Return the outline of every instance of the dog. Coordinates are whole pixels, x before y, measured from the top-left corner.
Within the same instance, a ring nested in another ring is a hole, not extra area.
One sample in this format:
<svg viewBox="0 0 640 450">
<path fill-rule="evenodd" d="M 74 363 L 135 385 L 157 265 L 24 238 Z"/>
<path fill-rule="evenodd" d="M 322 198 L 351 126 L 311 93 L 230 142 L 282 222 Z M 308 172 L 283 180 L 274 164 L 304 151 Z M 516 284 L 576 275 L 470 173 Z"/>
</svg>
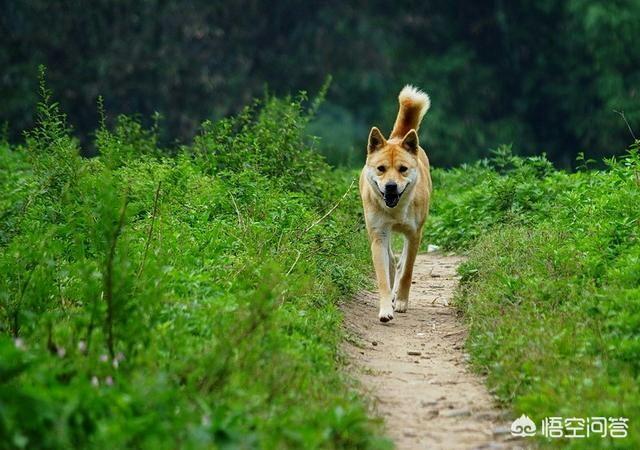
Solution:
<svg viewBox="0 0 640 450">
<path fill-rule="evenodd" d="M 417 132 L 423 118 L 430 106 L 430 99 L 427 94 L 410 85 L 406 85 L 399 94 L 399 111 L 389 139 L 385 139 L 379 128 L 372 127 L 368 138 L 366 162 L 359 179 L 359 186 L 380 298 L 378 318 L 382 323 L 394 319 L 394 312 L 402 313 L 407 311 L 414 264 L 420 245 L 423 226 L 428 215 L 432 186 L 429 161 L 425 152 L 420 146 Z M 404 234 L 404 244 L 400 260 L 397 265 L 390 244 L 392 231 Z"/>
</svg>

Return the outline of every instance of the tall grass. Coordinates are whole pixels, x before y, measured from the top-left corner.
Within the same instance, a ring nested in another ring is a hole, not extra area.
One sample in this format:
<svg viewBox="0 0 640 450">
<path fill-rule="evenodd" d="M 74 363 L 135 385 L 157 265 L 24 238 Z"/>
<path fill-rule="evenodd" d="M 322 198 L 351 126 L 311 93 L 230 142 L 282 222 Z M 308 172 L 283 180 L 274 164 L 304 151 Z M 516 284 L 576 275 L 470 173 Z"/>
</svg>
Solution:
<svg viewBox="0 0 640 450">
<path fill-rule="evenodd" d="M 26 134 L 26 144 L 16 147 L 0 144 L 0 448 L 386 448 L 365 410 L 339 371 L 340 313 L 336 303 L 360 285 L 368 248 L 357 217 L 357 193 L 352 189 L 331 214 L 317 221 L 343 196 L 353 175 L 329 169 L 304 133 L 309 118 L 302 98 L 269 99 L 246 109 L 237 117 L 204 125 L 194 143 L 171 153 L 158 148 L 155 132 L 124 116 L 112 130 L 103 125 L 95 133 L 99 158 L 83 159 L 62 114 L 43 84 L 37 127 Z"/>
<path fill-rule="evenodd" d="M 514 419 L 524 412 L 539 424 L 543 417 L 625 417 L 629 419 L 629 436 L 625 439 L 552 439 L 541 443 L 562 448 L 640 448 L 640 336 L 640 142 L 636 141 L 623 158 L 607 160 L 607 170 L 588 170 L 583 162 L 581 170 L 571 174 L 557 171 L 542 157 L 524 159 L 511 156 L 508 147 L 501 148 L 492 159 L 448 172 L 437 171 L 434 178 L 436 189 L 433 216 L 426 232 L 428 239 L 451 249 L 468 250 L 470 260 L 461 268 L 462 286 L 457 303 L 465 315 L 471 329 L 467 345 L 476 368 L 487 375 L 489 385 L 500 399 L 515 409 Z"/>
</svg>

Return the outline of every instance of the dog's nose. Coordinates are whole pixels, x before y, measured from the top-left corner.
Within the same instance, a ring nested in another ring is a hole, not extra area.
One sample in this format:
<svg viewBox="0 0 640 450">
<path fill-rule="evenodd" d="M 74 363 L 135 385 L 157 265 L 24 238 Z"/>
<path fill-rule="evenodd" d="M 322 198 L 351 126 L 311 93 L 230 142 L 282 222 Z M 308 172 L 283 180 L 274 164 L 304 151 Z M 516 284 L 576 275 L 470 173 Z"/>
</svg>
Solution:
<svg viewBox="0 0 640 450">
<path fill-rule="evenodd" d="M 398 190 L 398 187 L 396 183 L 394 182 L 389 182 L 385 184 L 385 194 L 389 195 L 390 194 L 396 194 Z"/>
</svg>

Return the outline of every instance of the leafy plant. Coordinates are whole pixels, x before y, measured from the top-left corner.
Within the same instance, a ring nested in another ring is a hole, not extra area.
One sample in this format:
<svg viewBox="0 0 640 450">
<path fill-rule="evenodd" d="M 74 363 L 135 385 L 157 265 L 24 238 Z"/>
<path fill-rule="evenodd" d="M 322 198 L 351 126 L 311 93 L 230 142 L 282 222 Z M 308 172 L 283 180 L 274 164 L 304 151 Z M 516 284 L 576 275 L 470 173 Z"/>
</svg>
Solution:
<svg viewBox="0 0 640 450">
<path fill-rule="evenodd" d="M 469 260 L 461 267 L 462 287 L 456 302 L 469 323 L 470 333 L 467 345 L 476 369 L 487 375 L 488 383 L 500 400 L 515 408 L 515 417 L 523 413 L 539 422 L 545 417 L 626 417 L 630 421 L 628 438 L 552 439 L 541 443 L 563 448 L 634 448 L 640 445 L 639 435 L 633 431 L 633 424 L 640 416 L 640 364 L 640 258 L 640 185 L 637 174 L 640 163 L 637 140 L 625 156 L 607 160 L 608 170 L 581 170 L 575 173 L 555 172 L 544 158 L 513 157 L 505 146 L 492 159 L 451 171 L 437 171 L 434 178 L 435 192 L 433 216 L 425 233 L 428 240 L 449 248 L 469 251 Z"/>
<path fill-rule="evenodd" d="M 113 130 L 102 124 L 96 134 L 97 158 L 83 159 L 61 113 L 43 84 L 38 124 L 21 148 L 0 143 L 0 364 L 0 448 L 389 448 L 339 370 L 340 316 L 337 301 L 361 286 L 368 245 L 354 213 L 358 203 L 351 172 L 333 171 L 313 149 L 313 141 L 304 133 L 308 119 L 302 98 L 271 99 L 246 109 L 239 117 L 207 124 L 192 146 L 184 146 L 170 154 L 158 148 L 156 129 L 146 129 L 133 119 L 121 116 Z"/>
</svg>

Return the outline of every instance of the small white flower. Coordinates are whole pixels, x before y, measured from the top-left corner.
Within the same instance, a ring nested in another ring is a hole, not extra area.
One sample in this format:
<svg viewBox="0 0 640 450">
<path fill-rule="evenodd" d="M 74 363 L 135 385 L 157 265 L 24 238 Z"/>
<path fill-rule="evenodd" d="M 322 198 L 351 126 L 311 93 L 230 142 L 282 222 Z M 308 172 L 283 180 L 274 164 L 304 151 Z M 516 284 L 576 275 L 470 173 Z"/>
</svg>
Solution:
<svg viewBox="0 0 640 450">
<path fill-rule="evenodd" d="M 112 362 L 113 367 L 116 369 L 118 369 L 119 365 L 119 362 L 117 358 L 114 358 L 114 360 Z"/>
<path fill-rule="evenodd" d="M 14 344 L 17 349 L 24 350 L 26 349 L 25 343 L 23 339 L 21 338 L 17 338 L 14 340 Z"/>
<path fill-rule="evenodd" d="M 124 360 L 125 359 L 125 355 L 121 352 L 118 352 L 115 356 L 115 358 L 114 359 L 119 361 L 119 362 Z"/>
<path fill-rule="evenodd" d="M 102 362 L 108 362 L 108 358 L 109 359 L 107 355 L 106 354 L 102 354 L 101 356 L 100 354 L 99 360 Z"/>
<path fill-rule="evenodd" d="M 94 375 L 91 379 L 91 382 L 92 386 L 97 387 L 99 386 L 99 381 L 98 377 Z"/>
<path fill-rule="evenodd" d="M 110 376 L 108 376 L 105 378 L 105 382 L 108 386 L 112 386 L 113 384 L 113 378 Z"/>
<path fill-rule="evenodd" d="M 78 350 L 83 353 L 86 351 L 87 347 L 87 345 L 85 341 L 82 340 L 78 342 Z"/>
<path fill-rule="evenodd" d="M 211 419 L 209 415 L 208 414 L 204 414 L 201 419 L 201 423 L 203 427 L 207 427 L 211 426 Z"/>
<path fill-rule="evenodd" d="M 57 353 L 58 357 L 62 358 L 66 355 L 66 351 L 64 347 L 57 347 Z"/>
</svg>

